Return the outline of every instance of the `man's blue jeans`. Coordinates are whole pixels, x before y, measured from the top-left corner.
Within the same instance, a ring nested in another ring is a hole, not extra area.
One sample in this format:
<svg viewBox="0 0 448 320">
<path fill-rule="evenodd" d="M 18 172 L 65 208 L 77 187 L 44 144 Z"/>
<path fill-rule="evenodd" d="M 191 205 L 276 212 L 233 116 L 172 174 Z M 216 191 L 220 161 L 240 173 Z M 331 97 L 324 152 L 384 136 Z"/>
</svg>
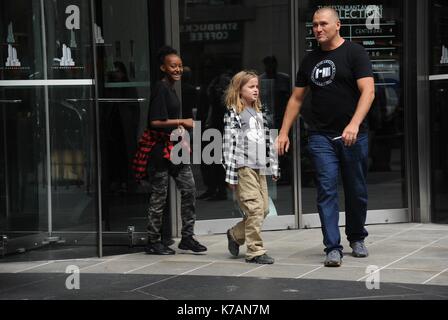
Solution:
<svg viewBox="0 0 448 320">
<path fill-rule="evenodd" d="M 326 254 L 335 249 L 342 253 L 341 239 L 338 225 L 339 217 L 338 194 L 338 176 L 340 170 L 344 189 L 346 221 L 345 231 L 349 242 L 362 240 L 369 235 L 364 227 L 366 219 L 368 194 L 367 193 L 366 178 L 368 162 L 368 133 L 360 133 L 355 144 L 350 147 L 345 146 L 342 139 L 332 140 L 335 136 L 321 133 L 311 133 L 308 148 L 316 170 L 317 204 L 322 227 L 323 239 Z"/>
</svg>

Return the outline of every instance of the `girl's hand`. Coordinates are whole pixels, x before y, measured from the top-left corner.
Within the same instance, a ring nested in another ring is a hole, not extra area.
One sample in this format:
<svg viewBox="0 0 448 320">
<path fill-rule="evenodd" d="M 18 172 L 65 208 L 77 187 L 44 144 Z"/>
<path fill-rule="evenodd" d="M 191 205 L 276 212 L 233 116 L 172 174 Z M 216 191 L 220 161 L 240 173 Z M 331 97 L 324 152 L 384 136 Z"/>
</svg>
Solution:
<svg viewBox="0 0 448 320">
<path fill-rule="evenodd" d="M 275 176 L 272 176 L 272 180 L 275 182 L 279 180 L 279 177 Z"/>
<path fill-rule="evenodd" d="M 181 125 L 179 125 L 177 129 L 178 131 L 179 136 L 182 136 L 182 138 L 185 132 L 185 128 Z"/>
</svg>

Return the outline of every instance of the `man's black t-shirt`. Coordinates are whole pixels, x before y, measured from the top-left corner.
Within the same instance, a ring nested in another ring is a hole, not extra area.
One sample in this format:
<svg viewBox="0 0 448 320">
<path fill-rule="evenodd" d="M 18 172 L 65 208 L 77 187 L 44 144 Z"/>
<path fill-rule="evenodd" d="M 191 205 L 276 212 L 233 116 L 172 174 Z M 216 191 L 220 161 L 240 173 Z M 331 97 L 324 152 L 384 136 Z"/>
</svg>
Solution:
<svg viewBox="0 0 448 320">
<path fill-rule="evenodd" d="M 164 81 L 158 81 L 155 86 L 151 93 L 150 103 L 149 118 L 149 125 L 151 129 L 162 132 L 171 133 L 174 128 L 156 128 L 150 126 L 151 121 L 158 120 L 178 119 L 181 118 L 181 105 L 178 97 L 176 93 L 174 88 L 168 83 Z"/>
<path fill-rule="evenodd" d="M 352 118 L 356 110 L 360 94 L 356 80 L 365 77 L 373 77 L 371 62 L 367 53 L 361 45 L 345 40 L 342 45 L 335 49 L 330 51 L 324 51 L 318 48 L 308 54 L 303 60 L 297 74 L 296 87 L 304 87 L 309 86 L 311 89 L 311 111 L 309 116 L 303 120 L 310 126 L 310 131 L 316 131 L 337 134 L 341 134 Z M 365 119 L 360 127 L 360 132 L 364 132 L 368 130 L 367 123 Z"/>
</svg>

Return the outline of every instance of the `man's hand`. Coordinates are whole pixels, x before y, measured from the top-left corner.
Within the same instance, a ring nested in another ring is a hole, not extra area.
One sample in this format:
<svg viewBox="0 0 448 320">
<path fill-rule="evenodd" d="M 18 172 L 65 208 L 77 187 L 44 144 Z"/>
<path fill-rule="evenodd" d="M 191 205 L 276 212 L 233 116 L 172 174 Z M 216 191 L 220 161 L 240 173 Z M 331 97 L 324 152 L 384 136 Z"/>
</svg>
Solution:
<svg viewBox="0 0 448 320">
<path fill-rule="evenodd" d="M 290 144 L 288 133 L 293 125 L 299 114 L 300 109 L 306 95 L 309 90 L 309 87 L 295 87 L 288 101 L 282 123 L 281 129 L 278 136 L 275 141 L 275 145 L 278 155 L 281 156 L 288 152 Z"/>
<path fill-rule="evenodd" d="M 276 148 L 279 156 L 281 156 L 288 152 L 290 144 L 289 138 L 287 134 L 282 134 L 281 132 L 277 138 L 276 137 L 275 146 Z"/>
<path fill-rule="evenodd" d="M 227 185 L 230 190 L 235 191 L 237 189 L 237 185 L 231 184 L 228 183 Z"/>
<path fill-rule="evenodd" d="M 349 147 L 355 144 L 357 139 L 357 137 L 359 130 L 359 126 L 355 124 L 350 123 L 344 130 L 342 136 L 345 146 Z"/>
<path fill-rule="evenodd" d="M 365 118 L 371 106 L 375 96 L 375 88 L 374 81 L 373 77 L 365 77 L 357 80 L 357 84 L 358 88 L 361 93 L 355 113 L 352 118 L 348 126 L 344 130 L 342 136 L 343 141 L 345 146 L 349 147 L 355 144 L 356 142 L 359 131 L 359 127 Z"/>
</svg>

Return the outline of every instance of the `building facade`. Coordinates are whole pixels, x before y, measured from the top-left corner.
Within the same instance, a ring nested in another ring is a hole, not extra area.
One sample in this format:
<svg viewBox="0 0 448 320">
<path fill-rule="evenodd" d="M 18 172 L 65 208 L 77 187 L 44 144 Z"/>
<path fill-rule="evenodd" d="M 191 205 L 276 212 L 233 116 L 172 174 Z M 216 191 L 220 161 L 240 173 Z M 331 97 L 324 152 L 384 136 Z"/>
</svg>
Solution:
<svg viewBox="0 0 448 320">
<path fill-rule="evenodd" d="M 340 14 L 343 38 L 363 45 L 370 55 L 375 76 L 376 98 L 368 117 L 370 149 L 368 181 L 369 197 L 368 223 L 428 222 L 448 223 L 448 111 L 448 0 L 405 1 L 231 0 L 134 0 L 125 2 L 118 0 L 7 0 L 0 3 L 0 255 L 44 247 L 74 246 L 74 257 L 82 250 L 102 256 L 115 246 L 137 246 L 145 243 L 147 217 L 148 185 L 134 182 L 130 164 L 140 135 L 146 126 L 151 88 L 160 75 L 156 55 L 159 47 L 168 44 L 178 49 L 185 67 L 182 83 L 176 88 L 182 100 L 182 118 L 193 117 L 203 129 L 222 130 L 222 94 L 232 74 L 242 69 L 254 69 L 260 74 L 262 102 L 267 108 L 272 126 L 279 130 L 287 101 L 295 82 L 298 65 L 306 53 L 316 47 L 311 26 L 312 14 L 320 6 L 333 6 Z M 291 134 L 293 146 L 288 154 L 280 159 L 282 180 L 269 183 L 270 212 L 263 227 L 268 230 L 319 227 L 313 171 L 307 151 L 307 125 L 304 120 L 309 109 L 308 100 Z M 208 190 L 214 194 L 197 200 L 196 234 L 224 233 L 241 215 L 230 191 L 226 190 L 220 165 L 192 162 L 199 197 Z M 177 236 L 180 232 L 179 195 L 172 183 L 166 216 L 166 232 Z M 341 183 L 340 202 L 340 225 L 344 224 L 344 201 Z M 209 138 L 202 136 L 198 145 L 206 149 Z"/>
</svg>

